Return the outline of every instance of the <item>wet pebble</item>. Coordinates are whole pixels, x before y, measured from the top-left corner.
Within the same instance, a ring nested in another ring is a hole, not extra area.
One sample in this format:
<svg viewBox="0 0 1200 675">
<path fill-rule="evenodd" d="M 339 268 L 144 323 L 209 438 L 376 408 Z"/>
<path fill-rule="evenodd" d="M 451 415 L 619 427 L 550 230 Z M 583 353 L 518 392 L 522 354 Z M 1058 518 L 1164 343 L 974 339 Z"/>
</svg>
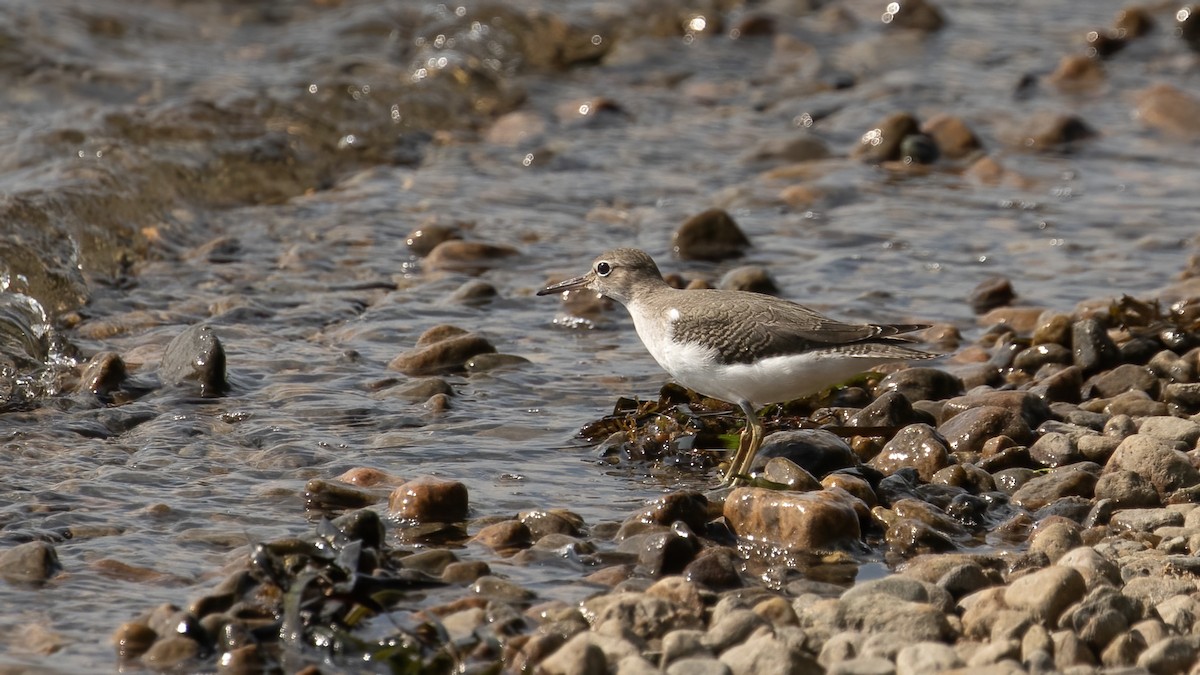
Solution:
<svg viewBox="0 0 1200 675">
<path fill-rule="evenodd" d="M 770 295 L 778 295 L 780 290 L 771 275 L 762 267 L 755 265 L 734 268 L 722 276 L 716 287 L 725 290 L 735 290 L 746 291 Z"/>
<path fill-rule="evenodd" d="M 388 364 L 389 368 L 414 376 L 425 376 L 463 369 L 469 360 L 481 354 L 494 353 L 496 348 L 483 336 L 465 331 L 456 327 L 443 325 L 429 329 L 418 338 L 415 348 L 397 356 Z"/>
<path fill-rule="evenodd" d="M 532 542 L 532 534 L 528 527 L 522 522 L 518 520 L 505 520 L 485 526 L 475 535 L 474 540 L 489 548 L 499 551 L 509 551 L 530 546 Z"/>
<path fill-rule="evenodd" d="M 1160 83 L 1138 92 L 1136 96 L 1137 104 L 1135 114 L 1142 123 L 1151 128 L 1174 137 L 1187 138 L 1200 137 L 1200 98 L 1168 84 Z M 1192 16 L 1200 16 L 1200 12 L 1192 12 Z M 1200 19 L 1191 19 L 1194 23 Z M 1200 27 L 1196 31 L 1200 36 Z"/>
<path fill-rule="evenodd" d="M 982 144 L 976 135 L 960 117 L 947 114 L 940 114 L 926 120 L 921 126 L 921 131 L 933 138 L 942 155 L 953 160 L 962 159 L 982 149 Z"/>
<path fill-rule="evenodd" d="M 424 258 L 425 269 L 433 271 L 446 271 L 468 273 L 480 273 L 490 268 L 503 264 L 506 259 L 519 255 L 519 251 L 511 246 L 474 241 L 448 239 L 437 244 Z"/>
<path fill-rule="evenodd" d="M 927 424 L 912 424 L 904 428 L 885 444 L 882 451 L 869 462 L 870 466 L 879 470 L 887 475 L 905 467 L 915 468 L 923 481 L 930 482 L 935 474 L 950 463 L 947 440 Z"/>
<path fill-rule="evenodd" d="M 426 477 L 407 482 L 395 489 L 389 497 L 389 509 L 395 517 L 420 523 L 429 522 L 454 522 L 464 520 L 468 512 L 468 490 L 462 482 Z"/>
<path fill-rule="evenodd" d="M 920 133 L 919 125 L 915 117 L 908 113 L 901 112 L 890 115 L 879 121 L 862 135 L 859 145 L 853 151 L 853 156 L 863 161 L 875 164 L 901 159 L 901 145 L 906 137 Z"/>
<path fill-rule="evenodd" d="M 186 329 L 168 344 L 157 371 L 160 380 L 166 385 L 192 385 L 198 387 L 201 397 L 219 397 L 229 389 L 226 374 L 226 354 L 220 341 L 209 325 L 195 325 Z"/>
<path fill-rule="evenodd" d="M 737 488 L 729 495 L 724 506 L 724 515 L 730 526 L 739 536 L 799 550 L 826 550 L 848 545 L 858 541 L 860 537 L 859 520 L 849 494 L 835 490 L 801 493 L 785 493 L 757 488 Z"/>
<path fill-rule="evenodd" d="M 672 249 L 681 259 L 717 261 L 741 256 L 744 250 L 750 246 L 750 241 L 730 214 L 722 209 L 708 209 L 689 218 L 677 228 L 672 237 Z"/>
<path fill-rule="evenodd" d="M 777 432 L 766 436 L 756 458 L 752 468 L 763 466 L 772 458 L 785 458 L 815 477 L 822 477 L 831 472 L 859 464 L 857 457 L 843 439 L 829 431 L 814 429 L 797 430 Z"/>
<path fill-rule="evenodd" d="M 0 553 L 0 577 L 9 583 L 26 584 L 38 584 L 46 581 L 63 569 L 54 546 L 47 542 L 34 540 L 7 549 Z"/>
<path fill-rule="evenodd" d="M 933 400 L 943 400 L 960 394 L 964 389 L 962 379 L 941 369 L 924 367 L 911 367 L 891 373 L 884 377 L 873 390 L 875 397 L 889 391 L 894 391 L 903 395 L 910 401 Z"/>
</svg>

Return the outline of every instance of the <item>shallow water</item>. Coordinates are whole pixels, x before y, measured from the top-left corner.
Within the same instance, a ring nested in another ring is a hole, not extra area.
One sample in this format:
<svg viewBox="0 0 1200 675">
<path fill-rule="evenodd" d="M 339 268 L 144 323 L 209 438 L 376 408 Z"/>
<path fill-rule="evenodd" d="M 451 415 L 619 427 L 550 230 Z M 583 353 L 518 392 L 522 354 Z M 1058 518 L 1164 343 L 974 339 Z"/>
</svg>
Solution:
<svg viewBox="0 0 1200 675">
<path fill-rule="evenodd" d="M 1106 80 L 1094 92 L 1066 94 L 1043 82 L 1027 97 L 1015 93 L 1022 76 L 1049 74 L 1063 54 L 1079 52 L 1085 31 L 1108 25 L 1121 2 L 941 3 L 951 23 L 936 35 L 885 34 L 870 2 L 843 5 L 857 23 L 766 6 L 778 28 L 813 50 L 780 46 L 780 38 L 661 35 L 653 18 L 673 26 L 687 4 L 662 4 L 645 21 L 620 19 L 625 4 L 548 3 L 587 46 L 595 34 L 609 50 L 597 65 L 549 66 L 521 38 L 534 30 L 515 21 L 474 24 L 476 10 L 412 3 L 137 3 L 12 0 L 0 28 L 14 43 L 0 127 L 4 284 L 13 294 L 4 347 L 16 373 L 0 447 L 9 470 L 0 479 L 0 541 L 6 546 L 36 538 L 54 541 L 65 570 L 42 589 L 0 585 L 3 664 L 45 664 L 68 672 L 113 666 L 108 636 L 118 624 L 161 602 L 185 603 L 215 583 L 251 542 L 309 531 L 304 482 L 369 465 L 403 477 L 437 473 L 467 483 L 475 517 L 534 508 L 569 507 L 591 523 L 622 519 L 646 498 L 672 489 L 709 486 L 712 475 L 603 464 L 573 437 L 579 426 L 608 412 L 618 396 L 654 397 L 664 380 L 620 311 L 610 312 L 595 330 L 558 326 L 559 301 L 531 295 L 552 277 L 579 274 L 598 251 L 620 244 L 646 248 L 666 271 L 712 278 L 741 263 L 763 264 L 788 296 L 847 319 L 950 321 L 969 335 L 979 330 L 965 297 L 991 274 L 1011 277 L 1023 302 L 1065 310 L 1088 298 L 1150 293 L 1173 280 L 1195 248 L 1199 162 L 1194 143 L 1145 128 L 1132 118 L 1136 90 L 1158 81 L 1198 93 L 1197 57 L 1170 33 L 1171 11 L 1157 12 L 1158 30 L 1105 63 Z M 1004 166 L 1030 179 L 1022 186 L 981 187 L 944 162 L 930 172 L 888 171 L 844 157 L 880 117 L 904 109 L 924 118 L 946 111 L 963 117 Z M 164 347 L 184 326 L 210 323 L 228 351 L 232 392 L 217 400 L 161 389 L 110 408 L 62 383 L 72 364 L 104 349 L 119 353 L 148 387 Z M 435 413 L 395 393 L 387 363 L 427 328 L 444 322 L 484 333 L 502 352 L 530 359 L 524 367 L 448 378 L 457 393 L 448 412 Z M 480 274 L 500 296 L 474 308 L 446 300 L 470 275 L 426 271 L 405 245 L 409 231 L 430 223 L 459 226 L 467 238 L 513 245 L 521 253 Z M 669 235 L 684 218 L 712 206 L 728 208 L 755 244 L 744 260 L 717 265 L 672 260 Z M 793 138 L 805 116 L 840 158 L 814 163 L 804 173 L 825 194 L 808 209 L 787 207 L 778 194 L 796 181 L 765 175 L 780 163 L 747 160 L 753 148 Z M 1076 112 L 1101 134 L 1062 153 L 1028 153 L 1011 143 L 1032 111 Z M 545 130 L 513 142 L 487 132 L 493 117 L 510 109 L 530 113 Z M 576 598 L 552 569 L 500 570 L 548 596 Z M 59 646 L 52 657 L 31 649 L 30 625 L 46 628 Z M 601 96 L 622 110 L 583 118 L 570 112 Z"/>
</svg>

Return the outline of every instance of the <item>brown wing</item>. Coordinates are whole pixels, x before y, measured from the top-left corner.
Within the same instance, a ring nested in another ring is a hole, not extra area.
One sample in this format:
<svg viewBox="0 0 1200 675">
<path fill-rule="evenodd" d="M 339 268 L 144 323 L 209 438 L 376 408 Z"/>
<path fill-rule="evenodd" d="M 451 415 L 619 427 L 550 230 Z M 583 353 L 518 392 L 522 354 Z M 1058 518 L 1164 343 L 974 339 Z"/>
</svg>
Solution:
<svg viewBox="0 0 1200 675">
<path fill-rule="evenodd" d="M 703 319 L 687 311 L 672 324 L 674 339 L 707 344 L 718 349 L 725 363 L 748 363 L 758 358 L 815 350 L 872 343 L 890 345 L 899 345 L 913 341 L 900 335 L 926 326 L 913 324 L 882 325 L 845 323 L 828 318 L 813 310 L 791 302 L 769 296 L 744 292 L 695 290 L 677 294 L 675 299 L 679 305 L 694 307 L 704 305 Z M 896 358 L 911 358 L 920 352 L 899 349 Z"/>
</svg>

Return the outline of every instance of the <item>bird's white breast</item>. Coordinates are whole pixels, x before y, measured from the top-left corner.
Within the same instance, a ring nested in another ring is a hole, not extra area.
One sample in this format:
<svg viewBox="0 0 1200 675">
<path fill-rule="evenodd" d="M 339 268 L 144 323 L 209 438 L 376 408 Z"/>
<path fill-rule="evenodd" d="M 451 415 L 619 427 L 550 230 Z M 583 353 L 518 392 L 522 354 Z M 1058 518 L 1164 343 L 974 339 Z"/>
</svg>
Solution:
<svg viewBox="0 0 1200 675">
<path fill-rule="evenodd" d="M 656 311 L 632 303 L 629 308 L 638 335 L 652 356 L 679 384 L 707 396 L 732 403 L 748 401 L 758 406 L 800 398 L 840 383 L 859 373 L 892 360 L 829 350 L 823 350 L 771 357 L 748 364 L 721 364 L 715 349 L 696 343 L 677 343 L 672 340 L 672 324 L 680 318 L 679 309 L 670 306 Z"/>
</svg>

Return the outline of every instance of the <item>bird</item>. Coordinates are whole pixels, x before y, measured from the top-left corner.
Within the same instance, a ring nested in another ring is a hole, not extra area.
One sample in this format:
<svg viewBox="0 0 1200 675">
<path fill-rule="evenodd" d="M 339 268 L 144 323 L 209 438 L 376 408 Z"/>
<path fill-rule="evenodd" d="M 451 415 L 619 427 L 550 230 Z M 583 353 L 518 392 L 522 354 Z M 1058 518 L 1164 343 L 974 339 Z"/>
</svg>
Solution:
<svg viewBox="0 0 1200 675">
<path fill-rule="evenodd" d="M 737 405 L 746 417 L 746 424 L 721 485 L 731 485 L 746 477 L 764 437 L 755 409 L 817 393 L 872 368 L 889 362 L 928 359 L 938 355 L 907 346 L 916 340 L 905 334 L 929 327 L 921 324 L 847 323 L 832 319 L 808 307 L 777 297 L 745 291 L 712 289 L 675 289 L 665 281 L 651 255 L 637 248 L 614 248 L 596 257 L 587 273 L 540 289 L 537 296 L 580 291 L 594 292 L 622 304 L 630 315 L 640 340 L 657 363 L 680 385 L 711 398 Z"/>
</svg>

